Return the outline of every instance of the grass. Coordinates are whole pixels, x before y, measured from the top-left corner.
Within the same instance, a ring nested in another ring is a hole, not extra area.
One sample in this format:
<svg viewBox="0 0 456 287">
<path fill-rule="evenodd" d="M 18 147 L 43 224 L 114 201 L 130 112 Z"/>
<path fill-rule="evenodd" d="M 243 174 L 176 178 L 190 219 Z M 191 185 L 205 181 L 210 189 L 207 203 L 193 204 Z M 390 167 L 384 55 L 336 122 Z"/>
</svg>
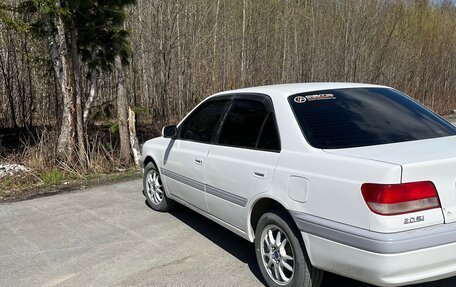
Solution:
<svg viewBox="0 0 456 287">
<path fill-rule="evenodd" d="M 37 185 L 41 183 L 40 182 L 39 178 L 37 178 L 29 174 L 20 174 L 22 175 L 10 176 L 6 176 L 0 179 L 0 197 L 4 197 L 13 192 L 19 189 L 27 189 L 32 188 Z"/>
<path fill-rule="evenodd" d="M 34 196 L 38 194 L 55 193 L 64 190 L 72 190 L 105 183 L 109 183 L 137 177 L 139 175 L 136 167 L 132 167 L 124 171 L 108 172 L 110 173 L 91 172 L 83 174 L 72 173 L 62 169 L 54 168 L 35 173 L 30 172 L 17 174 L 13 176 L 6 176 L 0 179 L 0 201 L 22 199 L 26 199 Z"/>
<path fill-rule="evenodd" d="M 48 171 L 44 171 L 41 175 L 40 177 L 45 187 L 46 186 L 51 186 L 63 183 L 63 181 L 67 178 L 65 174 L 60 170 L 55 168 Z"/>
<path fill-rule="evenodd" d="M 27 198 L 38 193 L 46 193 L 46 190 L 52 190 L 54 193 L 62 190 L 75 189 L 77 185 L 84 186 L 105 182 L 117 181 L 132 177 L 137 173 L 137 168 L 133 166 L 119 172 L 119 167 L 122 167 L 119 158 L 118 150 L 113 145 L 111 141 L 104 138 L 96 133 L 92 135 L 90 140 L 87 144 L 84 164 L 80 164 L 75 157 L 71 160 L 61 158 L 52 147 L 56 146 L 57 138 L 55 134 L 45 129 L 39 133 L 37 140 L 33 143 L 29 142 L 23 142 L 23 146 L 19 149 L 4 156 L 0 156 L 0 162 L 5 163 L 20 164 L 27 167 L 28 171 L 11 176 L 0 178 L 0 201 L 7 199 Z"/>
</svg>

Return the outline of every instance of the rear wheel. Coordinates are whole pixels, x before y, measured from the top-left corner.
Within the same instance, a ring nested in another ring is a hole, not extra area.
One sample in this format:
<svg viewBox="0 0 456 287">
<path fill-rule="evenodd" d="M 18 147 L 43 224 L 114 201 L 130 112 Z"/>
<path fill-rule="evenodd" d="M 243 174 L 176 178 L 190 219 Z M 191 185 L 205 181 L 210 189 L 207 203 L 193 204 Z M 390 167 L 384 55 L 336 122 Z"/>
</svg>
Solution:
<svg viewBox="0 0 456 287">
<path fill-rule="evenodd" d="M 143 182 L 144 194 L 149 205 L 153 209 L 159 211 L 165 212 L 170 210 L 173 206 L 174 202 L 166 196 L 163 184 L 159 171 L 153 163 L 148 163 L 144 170 Z"/>
<path fill-rule="evenodd" d="M 298 231 L 292 226 L 286 222 L 290 219 L 283 212 L 278 211 L 265 213 L 260 219 L 257 226 L 255 234 L 255 245 L 257 261 L 263 276 L 269 286 L 279 286 L 320 287 L 323 276 L 323 271 L 317 269 L 312 266 L 305 252 L 303 244 Z"/>
</svg>

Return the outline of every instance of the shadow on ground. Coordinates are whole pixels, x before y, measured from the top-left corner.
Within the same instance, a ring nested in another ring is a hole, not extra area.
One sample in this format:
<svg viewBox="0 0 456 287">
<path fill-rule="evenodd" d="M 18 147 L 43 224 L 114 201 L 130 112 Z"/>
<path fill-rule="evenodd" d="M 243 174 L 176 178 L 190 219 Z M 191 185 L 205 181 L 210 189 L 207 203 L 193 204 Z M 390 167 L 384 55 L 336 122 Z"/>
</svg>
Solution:
<svg viewBox="0 0 456 287">
<path fill-rule="evenodd" d="M 243 239 L 214 222 L 195 212 L 183 206 L 179 206 L 169 213 L 178 219 L 228 252 L 243 262 L 247 264 L 252 273 L 264 284 L 265 284 L 256 261 L 253 244 Z M 374 286 L 330 273 L 326 273 L 323 283 L 321 287 L 374 287 Z M 450 278 L 433 282 L 407 286 L 410 287 L 452 287 L 456 286 L 456 277 Z"/>
<path fill-rule="evenodd" d="M 252 273 L 264 284 L 265 284 L 260 271 L 256 262 L 254 248 L 253 244 L 245 240 L 214 222 L 199 214 L 183 206 L 179 206 L 169 213 L 172 215 L 220 247 L 246 264 L 247 264 Z"/>
</svg>

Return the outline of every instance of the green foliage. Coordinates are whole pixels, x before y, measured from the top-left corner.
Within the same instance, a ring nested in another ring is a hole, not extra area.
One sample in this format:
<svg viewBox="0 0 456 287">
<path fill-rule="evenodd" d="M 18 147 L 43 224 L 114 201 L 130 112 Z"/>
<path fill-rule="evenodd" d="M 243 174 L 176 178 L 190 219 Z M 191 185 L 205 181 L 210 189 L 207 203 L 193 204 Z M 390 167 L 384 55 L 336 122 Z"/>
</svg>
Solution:
<svg viewBox="0 0 456 287">
<path fill-rule="evenodd" d="M 119 126 L 117 122 L 113 123 L 112 122 L 109 128 L 109 131 L 111 135 L 118 135 L 119 133 Z"/>
<path fill-rule="evenodd" d="M 51 170 L 43 172 L 40 177 L 44 184 L 44 185 L 49 186 L 56 185 L 61 183 L 65 180 L 65 176 L 63 172 L 61 170 L 57 169 L 51 169 Z"/>
<path fill-rule="evenodd" d="M 82 56 L 82 60 L 87 63 L 90 67 L 105 70 L 111 70 L 114 62 L 114 58 L 116 54 L 121 55 L 123 64 L 128 64 L 131 53 L 131 49 L 129 41 L 129 33 L 124 29 L 124 25 L 127 18 L 125 8 L 131 5 L 135 4 L 136 0 L 61 0 L 59 7 L 54 0 L 27 0 L 20 3 L 14 7 L 8 7 L 4 4 L 0 2 L 0 22 L 7 26 L 19 32 L 29 33 L 37 39 L 44 39 L 48 33 L 56 33 L 56 29 L 46 30 L 46 22 L 53 18 L 54 15 L 59 14 L 63 17 L 67 32 L 76 29 L 77 35 L 77 43 L 79 52 Z M 12 17 L 8 12 L 15 12 L 24 16 L 22 21 Z"/>
<path fill-rule="evenodd" d="M 22 33 L 26 33 L 29 31 L 30 27 L 28 24 L 20 20 L 16 19 L 15 19 L 7 12 L 10 12 L 14 10 L 13 8 L 9 7 L 2 3 L 0 3 L 0 23 L 4 24 L 5 26 L 13 29 L 17 31 Z"/>
<path fill-rule="evenodd" d="M 135 106 L 131 108 L 132 110 L 136 115 L 137 116 L 139 116 L 148 114 L 148 108 L 144 106 Z"/>
<path fill-rule="evenodd" d="M 73 18 L 74 24 L 78 29 L 78 45 L 83 61 L 87 62 L 90 67 L 95 67 L 104 70 L 111 70 L 113 66 L 114 58 L 117 53 L 121 55 L 123 64 L 128 64 L 131 53 L 131 49 L 129 39 L 129 33 L 123 28 L 127 17 L 125 10 L 127 6 L 135 4 L 134 0 L 96 0 L 94 1 L 77 1 L 79 4 L 77 12 L 77 17 Z M 92 57 L 95 53 L 95 58 Z"/>
</svg>

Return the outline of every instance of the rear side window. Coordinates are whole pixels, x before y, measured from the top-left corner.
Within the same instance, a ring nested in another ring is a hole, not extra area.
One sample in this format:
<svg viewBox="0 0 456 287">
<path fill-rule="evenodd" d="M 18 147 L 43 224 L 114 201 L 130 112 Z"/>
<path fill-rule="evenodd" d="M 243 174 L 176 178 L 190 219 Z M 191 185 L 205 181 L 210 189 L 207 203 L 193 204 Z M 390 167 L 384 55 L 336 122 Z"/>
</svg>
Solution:
<svg viewBox="0 0 456 287">
<path fill-rule="evenodd" d="M 262 128 L 269 113 L 263 103 L 259 101 L 244 99 L 236 99 L 233 103 L 227 115 L 222 127 L 218 142 L 221 144 L 249 148 L 255 148 Z"/>
<path fill-rule="evenodd" d="M 333 149 L 385 144 L 433 138 L 456 135 L 456 128 L 411 99 L 392 89 L 384 88 L 351 88 L 345 89 L 328 90 L 301 94 L 290 96 L 288 100 L 299 124 L 308 142 L 314 147 L 324 149 Z"/>
<path fill-rule="evenodd" d="M 276 126 L 274 117 L 272 112 L 268 115 L 262 130 L 262 131 L 258 140 L 257 148 L 260 149 L 265 150 L 276 151 L 280 151 L 280 142 L 277 128 Z"/>
<path fill-rule="evenodd" d="M 221 99 L 219 100 L 213 100 L 209 102 L 203 104 L 189 116 L 186 120 L 182 125 L 180 129 L 180 138 L 194 141 L 203 142 L 210 142 L 219 120 L 221 116 L 224 112 L 229 99 Z"/>
</svg>

